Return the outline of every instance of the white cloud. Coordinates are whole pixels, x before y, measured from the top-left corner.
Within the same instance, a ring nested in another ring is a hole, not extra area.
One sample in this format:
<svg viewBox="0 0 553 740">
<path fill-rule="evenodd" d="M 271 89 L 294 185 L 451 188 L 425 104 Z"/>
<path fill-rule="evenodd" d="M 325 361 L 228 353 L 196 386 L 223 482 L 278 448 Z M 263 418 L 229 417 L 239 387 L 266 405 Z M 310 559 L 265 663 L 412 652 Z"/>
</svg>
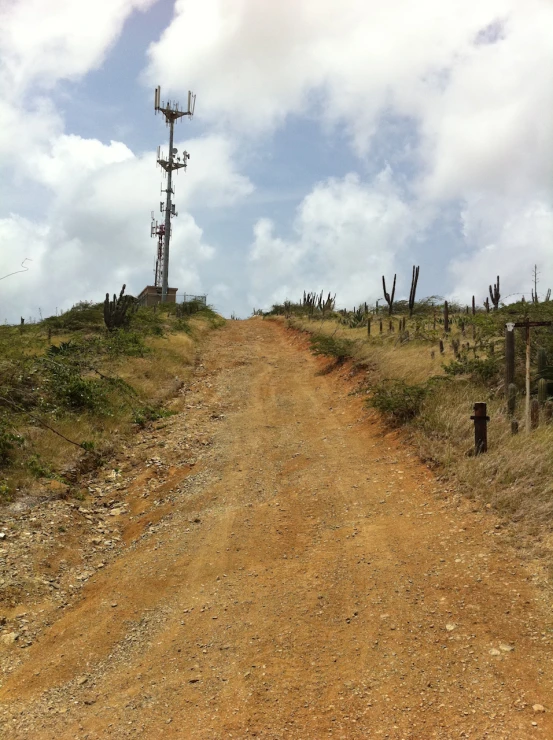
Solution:
<svg viewBox="0 0 553 740">
<path fill-rule="evenodd" d="M 402 198 L 393 185 L 391 172 L 388 168 L 380 174 L 372 185 L 363 184 L 357 175 L 351 173 L 342 179 L 334 179 L 318 184 L 299 206 L 294 226 L 295 237 L 289 240 L 274 236 L 275 225 L 268 219 L 259 219 L 254 228 L 254 241 L 250 249 L 251 281 L 250 303 L 259 307 L 282 301 L 287 298 L 296 299 L 306 290 L 330 289 L 337 292 L 338 304 L 348 305 L 378 298 L 381 275 L 393 272 L 396 257 L 406 250 L 410 238 L 424 228 L 424 218 L 417 215 Z"/>
<path fill-rule="evenodd" d="M 377 137 L 387 137 L 386 123 L 393 115 L 407 122 L 413 138 L 405 148 L 418 170 L 408 181 L 408 187 L 426 216 L 457 203 L 459 219 L 474 212 L 474 202 L 480 202 L 479 211 L 488 215 L 466 246 L 476 263 L 520 264 L 505 235 L 505 227 L 489 223 L 495 209 L 510 222 L 516 221 L 520 244 L 546 244 L 549 232 L 545 220 L 527 218 L 532 203 L 551 200 L 550 162 L 553 158 L 553 132 L 547 113 L 553 106 L 553 48 L 550 42 L 553 8 L 549 0 L 483 0 L 479 3 L 397 0 L 391 2 L 346 0 L 290 0 L 269 4 L 248 0 L 204 0 L 176 0 L 174 21 L 149 51 L 150 62 L 144 77 L 152 85 L 160 83 L 181 95 L 190 87 L 198 93 L 197 111 L 208 121 L 245 139 L 270 134 L 296 114 L 317 119 L 328 134 L 336 134 L 339 126 L 349 134 L 353 151 L 363 158 L 379 153 L 371 150 Z M 306 222 L 302 238 L 289 241 L 275 236 L 277 226 L 262 219 L 256 224 L 254 255 L 263 253 L 267 272 L 266 284 L 275 284 L 277 275 L 285 282 L 290 272 L 275 255 L 292 267 L 300 263 L 310 228 Z M 325 284 L 340 280 L 340 255 L 346 235 L 340 232 L 339 238 L 316 259 L 312 278 L 322 276 L 326 264 Z M 460 292 L 468 285 L 457 268 L 450 271 Z M 490 252 L 487 232 L 495 233 L 496 253 Z M 260 259 L 253 277 L 262 282 L 263 267 Z M 347 210 L 351 202 L 343 200 L 338 208 Z M 290 282 L 284 283 L 279 295 L 289 290 Z"/>
<path fill-rule="evenodd" d="M 108 50 L 120 34 L 124 22 L 133 10 L 146 10 L 156 0 L 96 0 L 92 3 L 75 0 L 48 0 L 47 7 L 43 0 L 18 0 L 14 2 L 5 2 L 0 9 L 0 85 L 12 100 L 16 100 L 33 84 L 49 88 L 62 79 L 75 79 L 98 67 L 103 61 Z"/>
<path fill-rule="evenodd" d="M 488 293 L 488 286 L 494 283 L 499 273 L 501 283 L 501 297 L 508 302 L 520 299 L 522 292 L 529 301 L 532 287 L 532 270 L 536 264 L 540 275 L 538 293 L 543 295 L 553 283 L 553 208 L 550 203 L 537 200 L 521 203 L 513 210 L 511 200 L 497 198 L 490 209 L 490 201 L 476 200 L 468 205 L 463 212 L 464 229 L 468 244 L 476 247 L 452 262 L 450 269 L 455 285 L 455 296 L 463 301 L 468 302 L 474 293 L 478 303 L 483 303 Z"/>
</svg>

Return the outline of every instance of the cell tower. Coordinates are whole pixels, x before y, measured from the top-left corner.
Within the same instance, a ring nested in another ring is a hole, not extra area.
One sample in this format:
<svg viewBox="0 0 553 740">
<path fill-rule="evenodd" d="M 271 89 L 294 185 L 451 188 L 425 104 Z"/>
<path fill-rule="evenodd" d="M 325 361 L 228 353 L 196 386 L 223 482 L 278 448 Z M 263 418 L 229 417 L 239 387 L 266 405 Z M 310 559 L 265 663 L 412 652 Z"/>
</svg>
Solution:
<svg viewBox="0 0 553 740">
<path fill-rule="evenodd" d="M 155 269 L 155 279 L 154 284 L 156 288 L 162 288 L 162 284 L 163 266 L 164 262 L 163 257 L 163 249 L 165 229 L 165 224 L 158 224 L 158 223 L 154 216 L 154 212 L 152 210 L 151 237 L 157 237 L 158 240 Z"/>
<path fill-rule="evenodd" d="M 166 302 L 168 289 L 169 257 L 169 248 L 171 233 L 171 217 L 178 216 L 171 196 L 175 194 L 172 188 L 172 174 L 173 170 L 185 169 L 190 155 L 185 151 L 178 157 L 178 150 L 173 146 L 174 130 L 174 123 L 185 116 L 192 117 L 194 113 L 196 95 L 188 91 L 188 109 L 185 111 L 179 108 L 179 103 L 168 100 L 165 104 L 160 101 L 160 85 L 155 90 L 155 113 L 159 111 L 164 115 L 166 123 L 169 127 L 169 152 L 167 157 L 161 152 L 159 146 L 157 152 L 157 162 L 167 174 L 167 187 L 160 192 L 166 192 L 166 203 L 160 202 L 160 211 L 165 214 L 164 225 L 158 225 L 152 214 L 151 237 L 158 237 L 158 253 L 156 263 L 156 279 L 155 284 L 158 288 L 161 282 L 162 294 L 161 302 Z"/>
</svg>

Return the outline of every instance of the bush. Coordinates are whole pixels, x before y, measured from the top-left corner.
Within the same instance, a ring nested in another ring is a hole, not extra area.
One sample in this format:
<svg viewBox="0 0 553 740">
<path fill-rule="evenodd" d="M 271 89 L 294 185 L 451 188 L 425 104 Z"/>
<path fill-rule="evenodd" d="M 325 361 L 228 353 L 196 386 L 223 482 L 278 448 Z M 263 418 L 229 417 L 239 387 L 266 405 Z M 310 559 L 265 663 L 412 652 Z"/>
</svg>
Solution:
<svg viewBox="0 0 553 740">
<path fill-rule="evenodd" d="M 315 334 L 310 337 L 311 350 L 316 355 L 324 355 L 334 357 L 339 364 L 352 356 L 355 343 L 354 341 L 341 337 L 337 337 L 325 334 Z"/>
<path fill-rule="evenodd" d="M 4 423 L 0 421 L 0 467 L 8 465 L 12 461 L 13 455 L 17 447 L 21 447 L 24 442 L 24 438 L 20 435 L 13 432 Z"/>
<path fill-rule="evenodd" d="M 156 421 L 163 418 L 167 418 L 174 415 L 177 412 L 159 407 L 146 406 L 146 407 L 137 408 L 133 412 L 133 422 L 142 428 L 146 426 L 147 422 Z"/>
<path fill-rule="evenodd" d="M 451 376 L 460 375 L 469 375 L 471 379 L 477 382 L 488 382 L 499 378 L 500 368 L 499 358 L 491 357 L 484 359 L 469 359 L 465 357 L 451 362 L 442 366 L 446 374 Z"/>
<path fill-rule="evenodd" d="M 63 331 L 87 330 L 92 331 L 102 330 L 104 327 L 103 312 L 103 307 L 102 303 L 98 303 L 82 301 L 73 306 L 72 308 L 58 316 L 53 316 L 45 319 L 42 323 L 44 326 Z"/>
<path fill-rule="evenodd" d="M 402 424 L 418 416 L 421 411 L 424 400 L 429 390 L 427 385 L 410 385 L 399 379 L 392 380 L 385 380 L 376 385 L 372 390 L 372 395 L 367 404 L 388 416 L 393 423 Z"/>
</svg>

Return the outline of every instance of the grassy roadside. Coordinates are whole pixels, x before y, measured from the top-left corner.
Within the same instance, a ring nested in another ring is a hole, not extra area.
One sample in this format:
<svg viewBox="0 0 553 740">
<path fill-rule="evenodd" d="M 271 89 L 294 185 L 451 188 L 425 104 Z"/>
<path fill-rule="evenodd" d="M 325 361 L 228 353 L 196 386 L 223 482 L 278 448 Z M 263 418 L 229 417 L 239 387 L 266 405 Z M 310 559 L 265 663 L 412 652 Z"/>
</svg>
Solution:
<svg viewBox="0 0 553 740">
<path fill-rule="evenodd" d="M 0 326 L 0 503 L 10 502 L 22 494 L 40 494 L 44 489 L 61 488 L 77 479 L 79 473 L 97 466 L 114 454 L 118 446 L 139 427 L 180 410 L 177 392 L 187 380 L 194 365 L 197 345 L 204 335 L 225 321 L 210 309 L 193 306 L 191 316 L 174 306 L 140 309 L 134 314 L 129 329 L 109 332 L 104 327 L 101 305 L 80 303 L 61 316 L 51 317 L 36 324 L 20 327 Z"/>
<path fill-rule="evenodd" d="M 441 479 L 453 481 L 464 495 L 494 509 L 504 517 L 519 524 L 518 531 L 533 538 L 549 550 L 553 549 L 553 424 L 547 421 L 544 406 L 540 412 L 540 425 L 528 435 L 524 431 L 524 344 L 522 335 L 517 336 L 516 377 L 518 400 L 515 415 L 520 420 L 520 434 L 511 435 L 511 419 L 505 398 L 504 375 L 504 326 L 506 321 L 519 320 L 530 313 L 532 319 L 553 320 L 552 302 L 534 306 L 522 305 L 469 317 L 463 311 L 453 316 L 449 333 L 430 313 L 416 315 L 400 327 L 399 317 L 393 317 L 394 331 L 389 331 L 389 316 L 383 316 L 383 330 L 380 334 L 380 317 L 372 316 L 370 337 L 365 319 L 364 326 L 351 326 L 347 316 L 334 314 L 321 320 L 314 317 L 291 315 L 286 321 L 290 327 L 309 334 L 313 352 L 331 357 L 337 365 L 348 359 L 359 372 L 360 392 L 367 394 L 367 405 L 383 416 L 390 426 L 402 428 L 422 459 L 434 468 Z M 491 419 L 488 427 L 489 451 L 484 455 L 474 457 L 474 428 L 470 418 L 475 401 L 486 401 Z M 551 375 L 553 359 L 553 335 L 549 329 L 534 331 L 532 358 L 532 396 L 536 396 L 538 376 L 536 355 L 539 346 L 550 364 L 541 374 Z"/>
</svg>

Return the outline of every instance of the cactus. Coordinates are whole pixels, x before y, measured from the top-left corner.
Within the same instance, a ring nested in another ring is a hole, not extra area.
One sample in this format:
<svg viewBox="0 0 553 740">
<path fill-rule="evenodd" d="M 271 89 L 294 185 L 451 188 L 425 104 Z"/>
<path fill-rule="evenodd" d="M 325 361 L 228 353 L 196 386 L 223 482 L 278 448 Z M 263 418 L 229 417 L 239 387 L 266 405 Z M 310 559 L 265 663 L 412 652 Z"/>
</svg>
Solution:
<svg viewBox="0 0 553 740">
<path fill-rule="evenodd" d="M 127 327 L 130 321 L 129 309 L 136 309 L 138 305 L 133 297 L 124 294 L 126 286 L 124 283 L 118 298 L 114 293 L 112 302 L 109 299 L 109 293 L 106 293 L 106 297 L 104 303 L 104 320 L 109 332 L 115 329 Z"/>
<path fill-rule="evenodd" d="M 367 335 L 370 336 L 371 334 L 371 318 L 369 317 L 367 321 Z"/>
<path fill-rule="evenodd" d="M 412 279 L 409 300 L 409 316 L 412 317 L 414 308 L 416 292 L 419 275 L 419 266 L 413 266 Z"/>
<path fill-rule="evenodd" d="M 389 307 L 389 314 L 391 317 L 393 310 L 393 304 L 395 293 L 396 283 L 396 279 L 397 275 L 394 274 L 393 286 L 391 295 L 387 292 L 386 287 L 385 278 L 383 275 L 382 278 L 384 297 Z"/>
<path fill-rule="evenodd" d="M 544 405 L 544 416 L 545 422 L 549 424 L 552 421 L 553 417 L 553 401 L 549 400 L 547 400 Z"/>
<path fill-rule="evenodd" d="M 488 314 L 490 310 L 490 306 L 489 299 L 487 296 L 486 299 L 484 303 L 485 309 L 486 307 L 486 311 Z"/>
<path fill-rule="evenodd" d="M 507 402 L 508 412 L 512 417 L 515 413 L 516 409 L 517 395 L 517 389 L 515 383 L 510 383 L 508 386 Z"/>
<path fill-rule="evenodd" d="M 439 342 L 439 346 L 440 354 L 444 354 L 444 347 L 443 340 L 440 339 Z"/>
<path fill-rule="evenodd" d="M 512 419 L 511 422 L 511 434 L 514 435 L 518 434 L 519 430 L 519 423 L 517 419 Z"/>
<path fill-rule="evenodd" d="M 494 310 L 498 310 L 500 298 L 500 279 L 497 275 L 497 281 L 493 287 L 493 292 L 491 284 L 489 287 L 489 291 L 490 297 L 494 307 Z"/>
<path fill-rule="evenodd" d="M 548 395 L 547 390 L 547 382 L 544 378 L 540 378 L 538 382 L 538 400 L 539 404 L 543 406 L 547 400 Z"/>
<path fill-rule="evenodd" d="M 455 358 L 459 358 L 459 340 L 454 338 L 451 342 Z"/>
<path fill-rule="evenodd" d="M 475 301 L 475 297 L 473 294 L 472 299 L 472 315 L 475 315 L 476 313 L 476 306 Z"/>
<path fill-rule="evenodd" d="M 450 329 L 449 324 L 449 308 L 448 303 L 446 300 L 444 303 L 444 333 L 448 333 Z"/>
<path fill-rule="evenodd" d="M 382 334 L 383 332 L 383 323 L 382 319 L 380 319 L 379 324 L 379 333 Z"/>
<path fill-rule="evenodd" d="M 547 353 L 545 348 L 540 347 L 537 351 L 537 359 L 538 375 L 541 379 L 543 376 L 547 366 Z"/>
</svg>

